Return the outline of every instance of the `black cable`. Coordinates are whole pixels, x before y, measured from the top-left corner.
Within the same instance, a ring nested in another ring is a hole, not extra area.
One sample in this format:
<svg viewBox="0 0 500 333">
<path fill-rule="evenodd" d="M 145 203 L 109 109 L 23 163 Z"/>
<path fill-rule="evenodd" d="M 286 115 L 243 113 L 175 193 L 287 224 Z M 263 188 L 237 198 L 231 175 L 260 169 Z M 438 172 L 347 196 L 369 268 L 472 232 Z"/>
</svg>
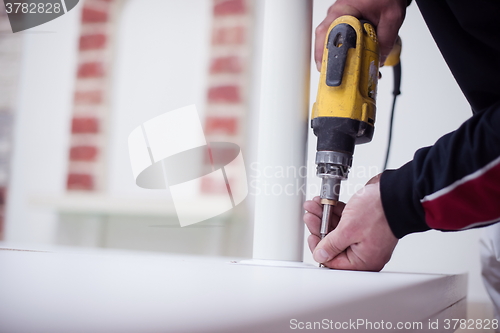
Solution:
<svg viewBox="0 0 500 333">
<path fill-rule="evenodd" d="M 397 96 L 401 94 L 400 88 L 401 82 L 401 62 L 393 67 L 394 80 L 393 101 L 391 111 L 388 140 L 385 161 L 383 169 L 384 170 L 387 168 L 392 140 L 393 125 Z"/>
</svg>

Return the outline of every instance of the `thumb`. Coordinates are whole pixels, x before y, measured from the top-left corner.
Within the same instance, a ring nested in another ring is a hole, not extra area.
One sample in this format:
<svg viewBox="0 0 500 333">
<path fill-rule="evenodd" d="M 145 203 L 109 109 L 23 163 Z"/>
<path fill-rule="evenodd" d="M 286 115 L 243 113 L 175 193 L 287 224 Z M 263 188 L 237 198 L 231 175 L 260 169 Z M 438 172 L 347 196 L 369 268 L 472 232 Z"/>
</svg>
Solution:
<svg viewBox="0 0 500 333">
<path fill-rule="evenodd" d="M 316 262 L 321 263 L 325 263 L 331 260 L 341 253 L 355 242 L 352 241 L 344 235 L 342 235 L 342 230 L 340 226 L 332 231 L 322 240 L 318 244 L 315 249 L 313 253 L 313 257 Z"/>
</svg>

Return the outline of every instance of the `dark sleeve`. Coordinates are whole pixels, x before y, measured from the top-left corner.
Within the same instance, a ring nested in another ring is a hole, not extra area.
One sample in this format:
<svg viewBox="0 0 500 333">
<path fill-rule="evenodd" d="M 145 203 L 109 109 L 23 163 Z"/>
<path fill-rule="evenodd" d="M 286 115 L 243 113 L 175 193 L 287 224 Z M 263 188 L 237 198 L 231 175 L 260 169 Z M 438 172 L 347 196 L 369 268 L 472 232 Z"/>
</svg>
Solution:
<svg viewBox="0 0 500 333">
<path fill-rule="evenodd" d="M 383 173 L 381 180 L 381 196 L 385 213 L 392 230 L 398 238 L 413 232 L 425 231 L 431 228 L 442 230 L 460 230 L 494 223 L 500 220 L 500 78 L 500 35 L 495 25 L 500 13 L 500 3 L 496 1 L 478 0 L 473 2 L 464 0 L 417 0 L 418 5 L 439 48 L 472 108 L 474 115 L 455 131 L 444 136 L 432 146 L 421 149 L 416 152 L 413 160 L 397 170 L 388 170 Z"/>
</svg>

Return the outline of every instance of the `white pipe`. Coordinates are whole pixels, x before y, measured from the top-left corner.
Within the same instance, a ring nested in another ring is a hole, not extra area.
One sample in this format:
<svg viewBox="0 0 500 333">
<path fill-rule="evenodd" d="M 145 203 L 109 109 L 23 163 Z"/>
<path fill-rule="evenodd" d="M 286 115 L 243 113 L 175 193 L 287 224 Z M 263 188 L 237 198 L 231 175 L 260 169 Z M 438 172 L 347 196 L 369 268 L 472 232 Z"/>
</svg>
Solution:
<svg viewBox="0 0 500 333">
<path fill-rule="evenodd" d="M 312 0 L 265 0 L 263 4 L 263 37 L 260 77 L 260 93 L 257 160 L 255 213 L 253 255 L 254 259 L 302 261 L 303 249 L 304 226 L 302 220 L 303 211 L 302 207 L 305 190 L 306 137 L 309 99 L 309 78 L 312 24 Z"/>
</svg>

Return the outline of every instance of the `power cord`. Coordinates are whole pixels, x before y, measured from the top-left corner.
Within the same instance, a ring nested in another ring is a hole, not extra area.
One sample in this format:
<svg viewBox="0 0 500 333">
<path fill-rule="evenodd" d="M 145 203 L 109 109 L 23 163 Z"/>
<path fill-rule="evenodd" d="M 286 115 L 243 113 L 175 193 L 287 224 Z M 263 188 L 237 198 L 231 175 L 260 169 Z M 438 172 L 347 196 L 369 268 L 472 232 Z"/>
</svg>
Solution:
<svg viewBox="0 0 500 333">
<path fill-rule="evenodd" d="M 393 66 L 394 85 L 393 94 L 393 99 L 390 118 L 389 131 L 387 147 L 385 160 L 383 170 L 386 170 L 390 154 L 392 140 L 393 124 L 395 111 L 395 107 L 397 98 L 401 93 L 400 89 L 401 83 L 401 61 L 397 65 Z"/>
</svg>

